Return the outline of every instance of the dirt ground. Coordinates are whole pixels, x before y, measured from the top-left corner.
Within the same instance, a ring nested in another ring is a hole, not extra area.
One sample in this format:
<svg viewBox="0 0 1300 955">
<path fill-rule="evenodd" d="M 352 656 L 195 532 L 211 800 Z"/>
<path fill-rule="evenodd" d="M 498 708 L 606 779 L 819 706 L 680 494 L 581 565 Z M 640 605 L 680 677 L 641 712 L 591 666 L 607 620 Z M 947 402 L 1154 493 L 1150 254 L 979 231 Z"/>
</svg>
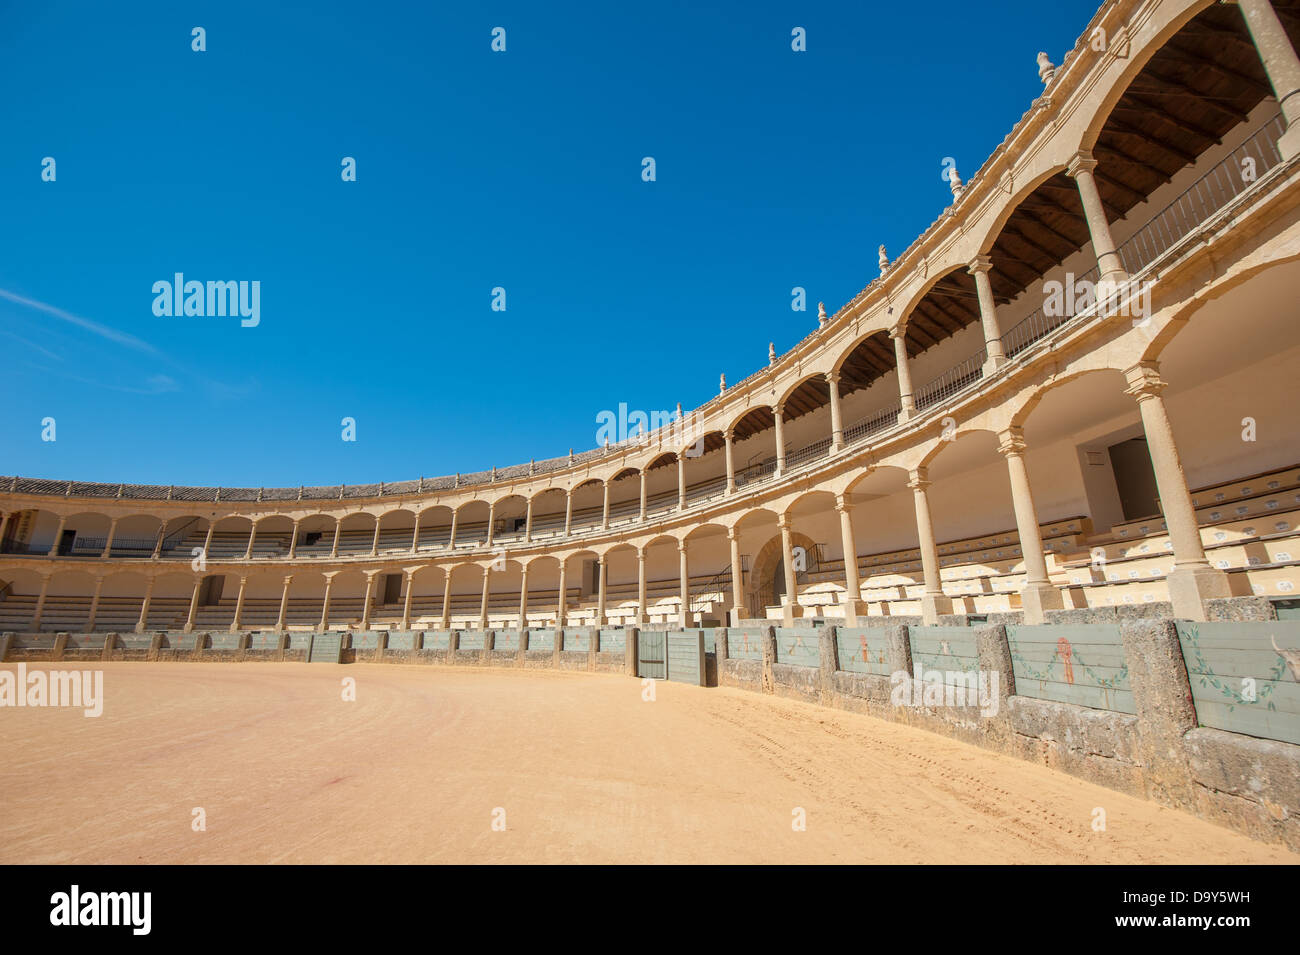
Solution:
<svg viewBox="0 0 1300 955">
<path fill-rule="evenodd" d="M 105 714 L 95 719 L 69 709 L 0 708 L 0 863 L 606 863 L 1119 863 L 1298 862 L 1298 856 L 1176 812 L 1050 770 L 909 727 L 739 691 L 658 683 L 655 702 L 643 702 L 640 682 L 623 676 L 382 665 L 104 663 Z M 1105 808 L 1108 826 L 1101 834 L 1091 829 L 1093 807 Z M 345 677 L 356 680 L 356 702 L 342 700 Z M 204 810 L 206 830 L 193 829 L 194 809 Z M 792 828 L 798 808 L 806 816 L 806 831 Z"/>
</svg>

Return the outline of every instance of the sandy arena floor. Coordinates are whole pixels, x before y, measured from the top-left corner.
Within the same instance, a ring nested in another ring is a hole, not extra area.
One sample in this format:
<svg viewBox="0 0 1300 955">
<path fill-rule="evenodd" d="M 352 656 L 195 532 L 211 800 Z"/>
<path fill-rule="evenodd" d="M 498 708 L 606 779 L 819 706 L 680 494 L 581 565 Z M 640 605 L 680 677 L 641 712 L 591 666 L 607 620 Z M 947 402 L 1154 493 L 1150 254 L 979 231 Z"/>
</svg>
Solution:
<svg viewBox="0 0 1300 955">
<path fill-rule="evenodd" d="M 659 683 L 655 703 L 642 702 L 640 682 L 622 676 L 365 665 L 103 663 L 106 703 L 100 719 L 67 709 L 0 709 L 0 863 L 755 862 L 764 863 L 1297 862 L 1297 856 L 1192 818 L 1031 764 L 888 722 L 738 691 Z M 1091 811 L 1099 805 L 1108 813 L 1108 832 L 1091 831 Z M 355 677 L 357 702 L 341 701 L 342 678 Z M 791 831 L 794 807 L 806 810 L 807 830 Z M 206 812 L 206 832 L 190 828 L 195 806 Z M 491 830 L 496 807 L 506 810 L 506 832 Z"/>
</svg>

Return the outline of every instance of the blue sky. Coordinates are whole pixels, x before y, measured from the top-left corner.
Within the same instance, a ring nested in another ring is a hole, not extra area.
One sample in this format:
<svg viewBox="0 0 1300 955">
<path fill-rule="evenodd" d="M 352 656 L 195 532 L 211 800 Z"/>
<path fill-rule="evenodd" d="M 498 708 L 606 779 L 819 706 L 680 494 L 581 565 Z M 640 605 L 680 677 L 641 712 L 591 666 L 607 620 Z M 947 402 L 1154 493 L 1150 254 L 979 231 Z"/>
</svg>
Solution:
<svg viewBox="0 0 1300 955">
<path fill-rule="evenodd" d="M 813 329 L 819 299 L 832 313 L 876 275 L 876 246 L 900 253 L 951 200 L 941 162 L 952 155 L 963 177 L 975 172 L 1041 90 L 1034 55 L 1043 48 L 1058 65 L 1097 8 L 1094 0 L 1015 0 L 963 8 L 887 3 L 413 4 L 226 3 L 6 4 L 0 24 L 0 84 L 6 91 L 0 166 L 0 353 L 4 359 L 0 473 L 84 480 L 239 486 L 360 483 L 471 471 L 592 448 L 601 410 L 690 408 L 716 394 L 719 373 L 736 383 Z M 155 317 L 152 286 L 179 271 L 188 279 L 260 281 L 260 325 L 245 329 L 235 317 Z M 792 287 L 807 288 L 808 311 L 791 311 Z M 357 159 L 357 182 L 340 180 L 342 157 Z M 807 52 L 791 51 L 793 27 L 807 29 Z M 491 30 L 506 28 L 506 53 L 491 52 Z M 642 157 L 655 157 L 657 181 L 641 181 Z M 191 51 L 192 27 L 205 28 L 207 52 Z M 356 419 L 356 442 L 340 440 L 344 416 Z M 56 182 L 40 180 L 45 156 L 56 159 Z M 506 311 L 490 309 L 495 286 L 506 289 Z M 56 441 L 41 441 L 45 417 L 56 419 Z"/>
</svg>

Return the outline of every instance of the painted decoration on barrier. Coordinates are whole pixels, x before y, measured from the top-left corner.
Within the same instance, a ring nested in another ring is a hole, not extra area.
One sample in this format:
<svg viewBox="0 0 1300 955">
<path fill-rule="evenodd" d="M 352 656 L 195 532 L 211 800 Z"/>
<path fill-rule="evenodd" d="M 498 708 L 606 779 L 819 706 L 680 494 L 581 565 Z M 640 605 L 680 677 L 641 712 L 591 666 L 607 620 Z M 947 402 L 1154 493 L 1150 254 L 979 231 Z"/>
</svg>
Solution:
<svg viewBox="0 0 1300 955">
<path fill-rule="evenodd" d="M 728 657 L 734 659 L 762 660 L 762 653 L 763 631 L 756 628 L 736 628 L 728 630 Z"/>
<path fill-rule="evenodd" d="M 449 649 L 451 631 L 443 630 L 426 630 L 424 634 L 423 649 L 428 650 L 445 650 Z"/>
<path fill-rule="evenodd" d="M 588 652 L 590 648 L 590 642 L 589 631 L 582 628 L 564 628 L 563 635 L 562 651 Z"/>
<path fill-rule="evenodd" d="M 273 650 L 278 649 L 280 641 L 280 634 L 274 631 L 259 631 L 251 634 L 250 643 L 250 648 L 258 650 Z"/>
<path fill-rule="evenodd" d="M 852 628 L 842 627 L 837 630 L 837 665 L 839 670 L 851 672 L 865 673 L 888 677 L 892 672 L 889 644 L 889 629 L 882 627 L 872 627 Z"/>
<path fill-rule="evenodd" d="M 413 631 L 390 631 L 388 635 L 387 649 L 391 651 L 405 651 L 414 649 L 417 634 Z"/>
<path fill-rule="evenodd" d="M 975 629 L 968 627 L 925 626 L 908 628 L 913 667 L 924 672 L 932 671 L 945 673 L 944 683 L 957 685 L 962 682 L 957 673 L 977 673 L 980 669 Z M 946 674 L 955 674 L 950 679 Z"/>
<path fill-rule="evenodd" d="M 621 629 L 601 629 L 599 633 L 599 652 L 609 652 L 626 653 L 626 633 Z"/>
<path fill-rule="evenodd" d="M 1298 744 L 1300 743 L 1300 621 L 1281 620 L 1265 622 L 1209 623 L 1177 622 L 1177 629 L 1199 726 Z"/>
<path fill-rule="evenodd" d="M 555 629 L 533 629 L 529 631 L 527 650 L 532 651 L 553 651 L 555 646 Z"/>
<path fill-rule="evenodd" d="M 1006 628 L 1016 684 L 1016 695 L 1131 714 L 1136 713 L 1119 626 L 1110 624 L 1079 625 L 1011 625 Z"/>
<path fill-rule="evenodd" d="M 351 648 L 355 650 L 373 650 L 378 648 L 379 644 L 379 633 L 375 631 L 354 631 L 351 636 Z"/>
<path fill-rule="evenodd" d="M 462 630 L 459 634 L 459 638 L 458 649 L 465 651 L 480 651 L 484 649 L 486 644 L 486 632 L 481 630 Z"/>
<path fill-rule="evenodd" d="M 820 664 L 820 628 L 804 627 L 791 628 L 777 627 L 776 632 L 776 663 L 818 668 Z"/>
<path fill-rule="evenodd" d="M 520 632 L 516 629 L 503 629 L 494 631 L 494 650 L 502 652 L 517 652 L 519 648 L 519 644 Z"/>
</svg>

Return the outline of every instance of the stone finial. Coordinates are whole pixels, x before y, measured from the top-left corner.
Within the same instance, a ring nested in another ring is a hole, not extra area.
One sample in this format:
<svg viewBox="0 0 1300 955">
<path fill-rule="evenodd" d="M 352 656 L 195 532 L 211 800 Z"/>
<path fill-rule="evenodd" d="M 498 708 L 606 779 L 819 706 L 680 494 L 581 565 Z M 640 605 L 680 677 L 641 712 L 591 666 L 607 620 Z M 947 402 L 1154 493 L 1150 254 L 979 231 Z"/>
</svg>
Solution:
<svg viewBox="0 0 1300 955">
<path fill-rule="evenodd" d="M 818 320 L 819 328 L 824 327 L 828 320 L 828 317 L 825 308 L 824 303 L 820 302 L 818 304 Z"/>
<path fill-rule="evenodd" d="M 774 365 L 776 361 L 776 354 L 774 346 L 774 343 L 770 342 L 768 355 L 769 365 Z"/>
<path fill-rule="evenodd" d="M 720 394 L 725 393 L 727 386 L 725 373 L 720 375 Z"/>
<path fill-rule="evenodd" d="M 949 181 L 951 190 L 954 198 L 959 197 L 963 189 L 963 183 L 958 171 L 954 165 L 949 171 Z"/>
<path fill-rule="evenodd" d="M 881 273 L 883 275 L 888 271 L 890 264 L 885 247 L 883 244 L 879 246 L 878 253 L 878 261 Z"/>
<path fill-rule="evenodd" d="M 676 419 L 680 421 L 682 418 L 682 410 L 680 402 L 677 402 L 676 407 Z"/>
<path fill-rule="evenodd" d="M 1037 61 L 1040 79 L 1045 86 L 1051 83 L 1054 78 L 1056 68 L 1049 58 L 1046 52 L 1040 52 L 1037 55 Z"/>
</svg>

